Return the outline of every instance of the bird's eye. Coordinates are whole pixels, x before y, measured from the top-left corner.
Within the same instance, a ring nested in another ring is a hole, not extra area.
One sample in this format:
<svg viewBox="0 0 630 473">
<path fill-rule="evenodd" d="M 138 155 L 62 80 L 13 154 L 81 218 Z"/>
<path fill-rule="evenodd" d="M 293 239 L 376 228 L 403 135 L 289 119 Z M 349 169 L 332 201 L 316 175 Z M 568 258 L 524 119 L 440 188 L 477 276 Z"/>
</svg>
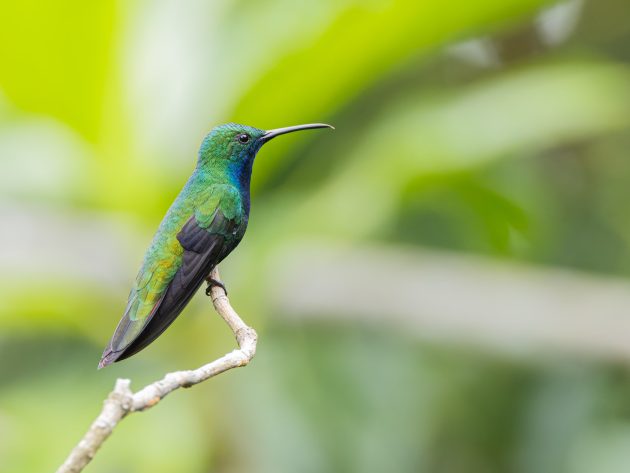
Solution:
<svg viewBox="0 0 630 473">
<path fill-rule="evenodd" d="M 238 142 L 245 144 L 249 142 L 250 138 L 251 137 L 247 134 L 243 133 L 244 134 L 239 134 L 237 137 Z"/>
</svg>

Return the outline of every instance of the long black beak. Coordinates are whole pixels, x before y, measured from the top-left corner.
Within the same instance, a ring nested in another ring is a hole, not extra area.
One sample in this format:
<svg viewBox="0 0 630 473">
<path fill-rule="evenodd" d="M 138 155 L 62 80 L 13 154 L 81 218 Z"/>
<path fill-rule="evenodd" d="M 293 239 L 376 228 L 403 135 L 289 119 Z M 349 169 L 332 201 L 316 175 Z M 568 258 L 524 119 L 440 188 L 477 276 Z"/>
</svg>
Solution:
<svg viewBox="0 0 630 473">
<path fill-rule="evenodd" d="M 262 142 L 265 143 L 277 136 L 284 134 L 302 130 L 322 128 L 329 128 L 334 129 L 334 127 L 327 124 L 316 123 L 314 124 L 308 124 L 300 125 L 269 130 L 262 136 Z"/>
</svg>

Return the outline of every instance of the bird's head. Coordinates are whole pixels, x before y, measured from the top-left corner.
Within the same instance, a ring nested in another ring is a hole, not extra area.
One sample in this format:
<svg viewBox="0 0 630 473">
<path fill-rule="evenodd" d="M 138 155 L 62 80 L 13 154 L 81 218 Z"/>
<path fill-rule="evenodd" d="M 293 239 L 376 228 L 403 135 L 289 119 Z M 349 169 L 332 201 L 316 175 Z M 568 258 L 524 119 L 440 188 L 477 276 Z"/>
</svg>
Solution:
<svg viewBox="0 0 630 473">
<path fill-rule="evenodd" d="M 214 128 L 206 135 L 199 150 L 199 166 L 205 168 L 228 168 L 240 174 L 241 172 L 250 173 L 254 158 L 263 145 L 277 136 L 296 131 L 319 128 L 334 128 L 326 124 L 308 124 L 270 130 L 267 131 L 244 125 L 229 123 Z"/>
</svg>

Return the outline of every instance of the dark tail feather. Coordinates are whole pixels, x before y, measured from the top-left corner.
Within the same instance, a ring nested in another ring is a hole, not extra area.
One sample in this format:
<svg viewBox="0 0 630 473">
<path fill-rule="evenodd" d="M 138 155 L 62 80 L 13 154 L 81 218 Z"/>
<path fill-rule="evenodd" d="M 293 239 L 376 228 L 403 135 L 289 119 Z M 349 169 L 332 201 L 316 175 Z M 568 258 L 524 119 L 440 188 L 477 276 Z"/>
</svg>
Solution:
<svg viewBox="0 0 630 473">
<path fill-rule="evenodd" d="M 114 352 L 108 347 L 104 352 L 100 361 L 98 365 L 99 370 L 117 361 L 120 356 L 123 352 Z"/>
<path fill-rule="evenodd" d="M 199 272 L 192 284 L 186 286 L 180 285 L 181 272 L 179 270 L 174 279 L 169 286 L 158 307 L 142 330 L 131 343 L 119 350 L 114 350 L 113 342 L 117 337 L 117 332 L 104 352 L 98 366 L 99 370 L 115 362 L 128 358 L 137 353 L 149 345 L 171 325 L 203 283 L 205 277 L 203 272 Z M 119 325 L 124 336 L 124 318 Z"/>
</svg>

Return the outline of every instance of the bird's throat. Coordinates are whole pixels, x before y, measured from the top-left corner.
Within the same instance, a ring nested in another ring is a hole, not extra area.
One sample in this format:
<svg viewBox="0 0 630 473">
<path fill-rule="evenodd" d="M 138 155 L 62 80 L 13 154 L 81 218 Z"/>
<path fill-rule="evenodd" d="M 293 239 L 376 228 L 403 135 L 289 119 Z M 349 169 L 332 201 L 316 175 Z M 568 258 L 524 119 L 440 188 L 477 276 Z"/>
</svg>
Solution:
<svg viewBox="0 0 630 473">
<path fill-rule="evenodd" d="M 253 163 L 254 159 L 253 158 L 240 161 L 232 161 L 228 167 L 228 176 L 230 183 L 238 189 L 241 195 L 246 212 L 249 213 L 250 205 L 250 188 Z"/>
</svg>

